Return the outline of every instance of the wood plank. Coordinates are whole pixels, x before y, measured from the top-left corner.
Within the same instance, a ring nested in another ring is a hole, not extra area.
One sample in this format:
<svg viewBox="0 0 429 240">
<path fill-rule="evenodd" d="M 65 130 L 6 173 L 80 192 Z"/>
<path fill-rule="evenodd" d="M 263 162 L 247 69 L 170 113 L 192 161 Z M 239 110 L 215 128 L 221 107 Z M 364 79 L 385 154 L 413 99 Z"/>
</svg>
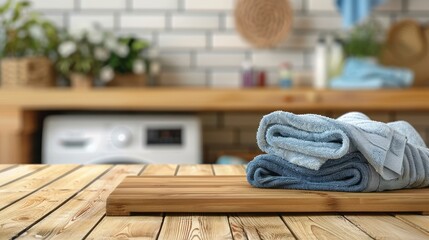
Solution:
<svg viewBox="0 0 429 240">
<path fill-rule="evenodd" d="M 134 216 L 120 217 L 106 216 L 97 226 L 86 239 L 91 239 L 95 240 L 102 239 L 156 239 L 163 221 L 163 217 L 159 215 L 146 215 L 144 216 Z"/>
<path fill-rule="evenodd" d="M 429 216 L 415 215 L 403 214 L 399 214 L 401 215 L 396 215 L 396 217 L 406 222 L 423 230 L 424 231 L 429 232 Z"/>
<path fill-rule="evenodd" d="M 212 166 L 208 164 L 194 164 L 196 165 L 191 164 L 189 165 L 180 165 L 177 174 L 177 176 L 210 176 L 214 174 L 213 171 Z"/>
<path fill-rule="evenodd" d="M 170 214 L 165 217 L 164 222 L 158 239 L 173 239 L 182 240 L 195 239 L 214 239 L 218 240 L 227 239 L 232 239 L 227 217 L 222 215 L 193 214 L 179 214 L 181 215 L 174 214 Z"/>
<path fill-rule="evenodd" d="M 147 165 L 142 175 L 147 176 L 162 176 L 164 175 L 169 176 L 173 176 L 176 172 L 178 165 L 174 164 L 150 164 L 152 165 Z"/>
<path fill-rule="evenodd" d="M 196 169 L 188 168 L 193 176 L 183 176 L 169 177 L 164 176 L 136 177 L 128 177 L 112 192 L 107 201 L 107 215 L 126 214 L 133 212 L 421 212 L 429 210 L 429 188 L 381 192 L 377 193 L 358 193 L 272 189 L 263 189 L 251 187 L 244 176 L 195 176 Z M 204 174 L 211 173 L 204 167 Z"/>
<path fill-rule="evenodd" d="M 143 167 L 143 165 L 116 165 L 107 173 L 102 176 L 59 208 L 22 234 L 22 236 L 47 239 L 49 238 L 64 239 L 83 239 L 105 214 L 105 204 L 107 197 L 110 193 L 122 180 L 126 175 L 137 175 Z"/>
<path fill-rule="evenodd" d="M 112 166 L 106 165 L 86 165 L 64 176 L 27 197 L 0 211 L 0 231 L 3 238 L 11 238 L 19 234 L 31 226 L 53 210 L 61 205 L 83 188 L 110 168 Z"/>
<path fill-rule="evenodd" d="M 284 223 L 280 217 L 276 215 L 272 216 L 265 216 L 261 215 L 257 216 L 247 215 L 230 215 L 229 218 L 229 223 L 234 239 L 294 239 L 293 235 L 288 228 Z M 216 176 L 243 176 L 246 174 L 243 165 L 212 165 Z"/>
<path fill-rule="evenodd" d="M 236 175 L 241 176 L 246 175 L 246 172 L 244 170 L 243 165 L 223 165 L 215 164 L 217 165 L 213 165 L 213 169 L 216 176 L 220 176 L 224 175 L 229 176 Z"/>
<path fill-rule="evenodd" d="M 240 239 L 296 239 L 284 223 L 279 216 L 260 216 L 233 215 L 229 217 L 230 224 L 232 233 L 235 240 Z"/>
<path fill-rule="evenodd" d="M 7 170 L 13 167 L 15 167 L 18 165 L 8 164 L 0 164 L 0 172 Z"/>
<path fill-rule="evenodd" d="M 297 216 L 283 215 L 282 217 L 287 225 L 298 239 L 348 239 L 350 240 L 371 239 L 366 233 L 362 231 L 342 216 L 340 215 L 317 215 Z"/>
<path fill-rule="evenodd" d="M 141 216 L 133 216 L 121 217 L 105 216 L 102 220 L 94 229 L 86 239 L 107 239 L 130 238 L 157 239 L 163 220 L 163 216 L 159 214 L 147 215 Z M 176 171 L 177 165 L 171 165 L 158 164 L 154 165 L 147 165 L 141 174 L 144 176 L 163 176 L 167 175 L 173 176 Z"/>
<path fill-rule="evenodd" d="M 231 231 L 230 230 L 227 216 L 223 215 L 215 215 L 199 214 L 195 215 L 183 214 L 179 215 L 175 214 L 167 214 L 164 219 L 164 223 L 161 229 L 159 239 L 232 239 Z M 213 176 L 214 173 L 211 165 L 180 165 L 177 174 L 183 176 Z"/>
<path fill-rule="evenodd" d="M 19 165 L 18 167 L 12 168 L 6 171 L 1 172 L 0 175 L 0 187 L 16 180 L 30 174 L 35 172 L 36 171 L 46 167 L 46 165 L 38 165 L 34 164 L 32 165 Z"/>
<path fill-rule="evenodd" d="M 43 169 L 23 178 L 4 186 L 0 187 L 0 195 L 2 196 L 0 199 L 0 209 L 4 208 L 9 205 L 18 200 L 45 186 L 55 180 L 70 172 L 79 167 L 79 165 L 74 164 L 72 165 L 53 165 Z"/>
<path fill-rule="evenodd" d="M 243 89 L 180 88 L 124 88 L 118 89 L 110 88 L 83 90 L 57 89 L 0 89 L 0 108 L 10 108 L 38 110 L 52 109 L 111 110 L 135 110 L 174 111 L 271 111 L 279 110 L 298 111 L 321 111 L 334 109 L 338 111 L 376 111 L 380 110 L 387 111 L 425 111 L 429 110 L 429 92 L 427 88 L 401 89 L 387 89 L 375 91 L 367 90 L 353 90 L 349 91 L 331 90 L 265 88 Z"/>
<path fill-rule="evenodd" d="M 415 240 L 420 239 L 429 239 L 429 234 L 422 231 L 394 217 L 387 215 L 346 215 L 345 217 L 349 220 L 359 228 L 364 231 L 373 238 L 378 239 L 411 239 Z"/>
</svg>

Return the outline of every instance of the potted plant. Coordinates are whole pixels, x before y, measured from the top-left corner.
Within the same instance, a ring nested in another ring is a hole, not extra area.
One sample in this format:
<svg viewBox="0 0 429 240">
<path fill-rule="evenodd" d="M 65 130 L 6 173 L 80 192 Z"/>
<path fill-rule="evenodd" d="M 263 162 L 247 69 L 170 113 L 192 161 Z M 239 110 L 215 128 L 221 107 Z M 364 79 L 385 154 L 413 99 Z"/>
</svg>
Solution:
<svg viewBox="0 0 429 240">
<path fill-rule="evenodd" d="M 93 84 L 94 80 L 98 75 L 103 65 L 103 62 L 110 56 L 110 52 L 102 46 L 103 38 L 104 36 L 97 31 L 83 30 L 79 29 L 77 30 L 73 30 L 68 33 L 66 33 L 58 47 L 58 59 L 56 63 L 56 69 L 61 75 L 70 79 L 72 88 L 90 88 Z M 104 55 L 103 59 L 96 59 L 100 55 L 100 51 L 104 51 Z"/>
<path fill-rule="evenodd" d="M 104 32 L 99 26 L 95 26 L 88 30 L 73 30 L 67 34 L 59 46 L 58 51 L 59 58 L 56 64 L 58 71 L 64 76 L 70 79 L 73 87 L 82 88 L 89 88 L 97 77 L 105 84 L 111 86 L 133 86 L 144 85 L 144 75 L 146 67 L 146 62 L 141 56 L 142 51 L 147 48 L 148 44 L 144 41 L 133 38 L 117 38 L 111 33 Z"/>
<path fill-rule="evenodd" d="M 369 61 L 376 61 L 376 59 L 380 53 L 381 49 L 381 45 L 380 36 L 382 32 L 382 29 L 379 23 L 374 19 L 370 19 L 352 29 L 343 40 L 344 53 L 348 57 L 354 57 L 363 58 Z"/>
<path fill-rule="evenodd" d="M 114 72 L 114 76 L 112 80 L 108 81 L 106 85 L 111 86 L 141 86 L 145 85 L 146 76 L 147 62 L 142 56 L 143 51 L 148 48 L 148 42 L 132 37 L 123 37 L 116 40 L 112 35 L 110 38 L 110 44 L 107 44 L 111 50 L 111 54 L 105 64 L 105 67 L 101 71 L 100 76 L 101 80 L 108 80 L 103 76 L 106 75 L 103 71 Z"/>
<path fill-rule="evenodd" d="M 37 13 L 28 10 L 30 4 L 26 1 L 20 1 L 16 2 L 9 0 L 0 6 L 0 20 L 1 24 L 0 33 L 1 78 L 2 80 L 2 86 L 48 86 L 54 84 L 54 78 L 52 62 L 49 58 L 54 58 L 57 45 L 59 40 L 57 29 L 51 22 L 44 19 Z"/>
</svg>

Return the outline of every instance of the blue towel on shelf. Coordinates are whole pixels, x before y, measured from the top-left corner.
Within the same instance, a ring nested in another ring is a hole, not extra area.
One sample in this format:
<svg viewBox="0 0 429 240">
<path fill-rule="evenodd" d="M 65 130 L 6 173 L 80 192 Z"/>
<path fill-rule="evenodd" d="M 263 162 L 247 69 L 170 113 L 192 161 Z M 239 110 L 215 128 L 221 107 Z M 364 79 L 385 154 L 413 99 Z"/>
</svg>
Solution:
<svg viewBox="0 0 429 240">
<path fill-rule="evenodd" d="M 285 112 L 277 111 L 265 116 L 261 121 L 257 136 L 259 148 L 269 154 L 259 156 L 249 163 L 247 170 L 247 176 L 249 183 L 256 187 L 297 189 L 369 192 L 409 188 L 419 188 L 429 186 L 429 150 L 416 130 L 408 123 L 404 121 L 399 121 L 386 124 L 370 120 L 367 116 L 361 113 L 349 113 L 342 116 L 337 119 L 333 119 L 313 114 L 297 115 Z"/>
<path fill-rule="evenodd" d="M 336 0 L 336 5 L 343 19 L 343 23 L 344 27 L 349 28 L 359 23 L 370 15 L 373 9 L 385 1 L 383 0 Z"/>
<path fill-rule="evenodd" d="M 356 58 L 348 58 L 345 63 L 343 71 L 341 75 L 330 82 L 330 87 L 337 89 L 369 89 L 392 88 L 402 88 L 412 86 L 414 76 L 412 71 L 402 68 L 384 67 L 373 62 L 367 60 Z"/>
</svg>

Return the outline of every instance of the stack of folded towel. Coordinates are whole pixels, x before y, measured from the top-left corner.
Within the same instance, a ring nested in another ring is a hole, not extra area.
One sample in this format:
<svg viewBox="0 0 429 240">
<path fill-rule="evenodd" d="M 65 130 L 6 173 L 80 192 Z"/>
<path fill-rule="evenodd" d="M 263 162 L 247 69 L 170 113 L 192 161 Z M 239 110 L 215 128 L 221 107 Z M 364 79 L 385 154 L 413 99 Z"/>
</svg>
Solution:
<svg viewBox="0 0 429 240">
<path fill-rule="evenodd" d="M 409 188 L 420 188 L 429 186 L 429 150 L 418 133 L 409 123 L 402 121 L 383 123 L 372 120 L 362 113 L 352 112 L 335 119 L 313 114 L 297 115 L 287 112 L 277 111 L 263 117 L 257 133 L 258 147 L 267 154 L 258 156 L 247 166 L 247 178 L 250 184 L 256 187 L 338 191 L 359 192 L 367 192 Z"/>
</svg>

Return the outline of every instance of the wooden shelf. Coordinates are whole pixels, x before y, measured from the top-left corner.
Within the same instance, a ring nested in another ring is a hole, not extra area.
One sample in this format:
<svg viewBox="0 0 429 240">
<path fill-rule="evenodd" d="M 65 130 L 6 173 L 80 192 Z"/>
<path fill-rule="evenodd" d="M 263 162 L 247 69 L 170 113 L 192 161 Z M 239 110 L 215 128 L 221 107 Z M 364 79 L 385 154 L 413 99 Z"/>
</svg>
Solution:
<svg viewBox="0 0 429 240">
<path fill-rule="evenodd" d="M 218 89 L 196 88 L 147 88 L 143 89 L 102 89 L 82 90 L 60 89 L 0 89 L 0 108 L 16 108 L 24 110 L 48 110 L 59 109 L 66 110 L 70 109 L 85 110 L 138 110 L 161 111 L 271 111 L 276 110 L 299 111 L 326 110 L 347 111 L 351 110 L 372 111 L 380 110 L 387 111 L 396 111 L 405 110 L 424 111 L 429 110 L 429 89 L 385 90 L 369 91 L 347 91 L 300 89 Z"/>
</svg>

